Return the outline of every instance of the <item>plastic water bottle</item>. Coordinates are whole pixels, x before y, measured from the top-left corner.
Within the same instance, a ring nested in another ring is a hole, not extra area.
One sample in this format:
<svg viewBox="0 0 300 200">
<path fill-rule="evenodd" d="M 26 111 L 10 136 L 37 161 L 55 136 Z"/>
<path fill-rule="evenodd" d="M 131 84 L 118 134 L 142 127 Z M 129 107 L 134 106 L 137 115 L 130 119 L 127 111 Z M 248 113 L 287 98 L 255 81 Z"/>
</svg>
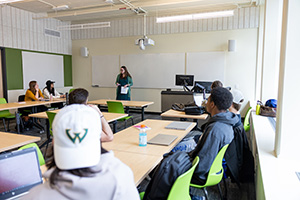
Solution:
<svg viewBox="0 0 300 200">
<path fill-rule="evenodd" d="M 146 129 L 145 125 L 141 125 L 139 136 L 139 146 L 147 146 L 147 136 Z"/>
<path fill-rule="evenodd" d="M 260 113 L 260 105 L 261 105 L 260 101 L 257 101 L 256 110 L 256 115 L 259 115 Z"/>
</svg>

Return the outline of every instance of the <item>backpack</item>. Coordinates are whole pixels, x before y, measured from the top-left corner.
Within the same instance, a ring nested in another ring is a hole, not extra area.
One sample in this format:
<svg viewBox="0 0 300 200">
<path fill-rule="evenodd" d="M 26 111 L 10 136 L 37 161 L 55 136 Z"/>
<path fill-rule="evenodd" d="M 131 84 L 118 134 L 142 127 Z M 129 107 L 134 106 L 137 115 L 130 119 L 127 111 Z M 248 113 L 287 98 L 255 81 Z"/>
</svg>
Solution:
<svg viewBox="0 0 300 200">
<path fill-rule="evenodd" d="M 192 167 L 192 160 L 188 154 L 187 153 L 187 152 L 178 151 L 178 152 L 167 154 L 169 155 L 165 156 L 156 169 L 155 168 L 154 174 L 149 184 L 146 189 L 143 199 L 144 200 L 166 200 L 173 185 L 176 179 Z"/>
</svg>

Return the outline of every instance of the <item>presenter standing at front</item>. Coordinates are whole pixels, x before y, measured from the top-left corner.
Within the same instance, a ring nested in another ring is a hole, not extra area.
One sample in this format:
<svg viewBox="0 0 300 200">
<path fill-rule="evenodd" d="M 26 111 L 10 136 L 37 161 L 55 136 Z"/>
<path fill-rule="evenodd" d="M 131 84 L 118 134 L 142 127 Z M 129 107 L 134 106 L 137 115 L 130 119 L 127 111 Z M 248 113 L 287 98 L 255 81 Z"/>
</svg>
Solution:
<svg viewBox="0 0 300 200">
<path fill-rule="evenodd" d="M 118 74 L 116 81 L 117 89 L 117 93 L 116 91 L 117 96 L 116 99 L 119 100 L 130 100 L 131 88 L 132 84 L 133 86 L 132 78 L 127 69 L 126 66 L 122 66 L 120 69 L 120 74 Z"/>
</svg>

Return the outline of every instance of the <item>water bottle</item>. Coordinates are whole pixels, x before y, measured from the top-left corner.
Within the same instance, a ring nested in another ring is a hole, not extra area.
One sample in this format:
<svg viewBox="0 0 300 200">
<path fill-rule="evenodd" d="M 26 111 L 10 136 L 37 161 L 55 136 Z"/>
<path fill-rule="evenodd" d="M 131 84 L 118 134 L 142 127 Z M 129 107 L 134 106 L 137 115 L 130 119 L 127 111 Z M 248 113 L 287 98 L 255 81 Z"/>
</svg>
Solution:
<svg viewBox="0 0 300 200">
<path fill-rule="evenodd" d="M 145 125 L 141 125 L 139 136 L 139 146 L 147 146 L 147 136 L 146 129 Z"/>
<path fill-rule="evenodd" d="M 260 113 L 260 108 L 261 102 L 259 101 L 257 101 L 256 110 L 256 115 L 259 115 Z"/>
</svg>

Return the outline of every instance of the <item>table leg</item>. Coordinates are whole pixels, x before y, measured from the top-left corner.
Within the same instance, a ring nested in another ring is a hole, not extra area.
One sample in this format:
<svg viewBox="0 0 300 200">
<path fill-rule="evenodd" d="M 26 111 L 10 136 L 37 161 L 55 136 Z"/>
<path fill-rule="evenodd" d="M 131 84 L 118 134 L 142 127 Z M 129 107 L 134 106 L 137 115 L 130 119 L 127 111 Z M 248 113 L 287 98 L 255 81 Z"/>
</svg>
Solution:
<svg viewBox="0 0 300 200">
<path fill-rule="evenodd" d="M 21 122 L 20 124 L 21 119 L 20 121 L 20 116 L 17 110 L 15 113 L 16 123 L 17 129 L 17 133 L 20 134 L 20 126 Z"/>
<path fill-rule="evenodd" d="M 117 131 L 117 120 L 116 120 L 112 122 L 113 124 L 113 133 L 116 133 Z"/>
<path fill-rule="evenodd" d="M 145 107 L 140 108 L 142 109 L 142 119 L 140 120 L 144 121 L 144 109 Z"/>
</svg>

